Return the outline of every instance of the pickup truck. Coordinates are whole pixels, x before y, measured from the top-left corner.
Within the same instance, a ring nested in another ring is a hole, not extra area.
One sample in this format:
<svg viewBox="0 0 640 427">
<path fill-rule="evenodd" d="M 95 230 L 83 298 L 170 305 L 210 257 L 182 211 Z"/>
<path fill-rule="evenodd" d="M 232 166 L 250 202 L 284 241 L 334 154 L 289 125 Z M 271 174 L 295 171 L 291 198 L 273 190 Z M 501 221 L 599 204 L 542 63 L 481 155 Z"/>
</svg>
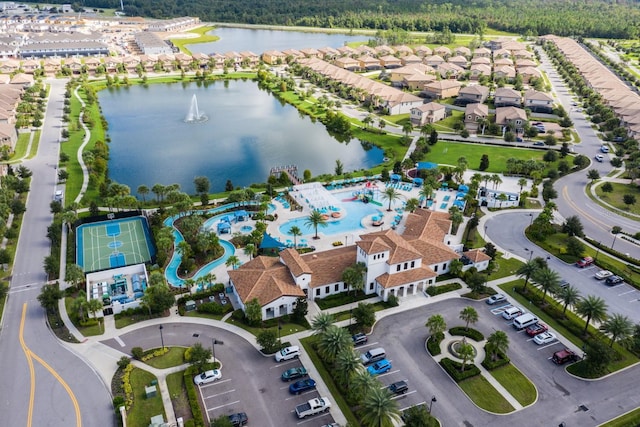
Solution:
<svg viewBox="0 0 640 427">
<path fill-rule="evenodd" d="M 314 415 L 326 411 L 331 407 L 331 403 L 327 397 L 321 397 L 312 399 L 305 403 L 296 406 L 295 411 L 299 419 L 302 419 L 308 416 Z"/>
</svg>

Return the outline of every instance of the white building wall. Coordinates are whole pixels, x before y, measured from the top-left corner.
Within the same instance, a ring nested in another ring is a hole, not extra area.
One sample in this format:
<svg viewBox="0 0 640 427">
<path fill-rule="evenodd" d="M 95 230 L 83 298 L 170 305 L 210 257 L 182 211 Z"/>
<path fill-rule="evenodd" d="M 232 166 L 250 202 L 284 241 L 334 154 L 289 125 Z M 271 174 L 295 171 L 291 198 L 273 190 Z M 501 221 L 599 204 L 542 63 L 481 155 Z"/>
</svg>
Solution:
<svg viewBox="0 0 640 427">
<path fill-rule="evenodd" d="M 262 307 L 262 319 L 265 320 L 280 317 L 292 313 L 295 304 L 297 300 L 297 297 L 283 296 Z"/>
</svg>

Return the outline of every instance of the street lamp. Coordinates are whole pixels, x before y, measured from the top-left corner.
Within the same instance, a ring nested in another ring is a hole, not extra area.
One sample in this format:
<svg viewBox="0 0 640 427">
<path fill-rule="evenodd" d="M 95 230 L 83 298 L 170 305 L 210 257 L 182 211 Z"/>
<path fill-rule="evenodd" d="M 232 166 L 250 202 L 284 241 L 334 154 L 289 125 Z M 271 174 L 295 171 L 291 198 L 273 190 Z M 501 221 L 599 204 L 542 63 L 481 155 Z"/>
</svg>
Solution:
<svg viewBox="0 0 640 427">
<path fill-rule="evenodd" d="M 530 213 L 529 215 L 531 219 L 530 220 L 530 226 L 531 226 L 534 219 L 533 213 Z"/>
<path fill-rule="evenodd" d="M 164 348 L 163 333 L 163 325 L 160 325 L 159 328 L 161 340 L 162 350 L 164 350 L 165 346 Z"/>
<path fill-rule="evenodd" d="M 282 327 L 280 319 L 278 319 L 278 341 L 281 345 L 281 340 L 280 335 L 281 337 L 281 331 Z"/>
<path fill-rule="evenodd" d="M 486 235 L 488 226 L 486 225 L 484 225 L 484 235 L 483 240 L 486 240 Z"/>
<path fill-rule="evenodd" d="M 530 253 L 529 260 L 530 261 L 531 261 L 533 253 L 533 250 L 527 249 L 529 248 L 524 248 L 525 251 Z"/>
<path fill-rule="evenodd" d="M 223 341 L 216 340 L 215 338 L 212 338 L 212 352 L 214 364 L 216 360 L 215 351 L 215 345 L 217 344 L 222 345 L 224 344 Z"/>
<path fill-rule="evenodd" d="M 429 414 L 433 413 L 432 412 L 432 409 L 433 403 L 437 402 L 437 400 L 435 396 L 434 395 L 431 399 L 429 406 Z"/>
</svg>

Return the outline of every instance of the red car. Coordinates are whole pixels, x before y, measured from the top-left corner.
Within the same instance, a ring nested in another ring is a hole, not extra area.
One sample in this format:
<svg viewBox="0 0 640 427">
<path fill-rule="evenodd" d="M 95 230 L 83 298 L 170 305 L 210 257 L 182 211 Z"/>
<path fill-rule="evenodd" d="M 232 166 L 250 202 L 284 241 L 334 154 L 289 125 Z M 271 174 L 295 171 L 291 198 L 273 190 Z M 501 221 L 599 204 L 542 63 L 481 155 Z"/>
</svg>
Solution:
<svg viewBox="0 0 640 427">
<path fill-rule="evenodd" d="M 593 264 L 594 261 L 592 257 L 584 257 L 576 263 L 577 266 L 581 268 L 583 268 Z"/>
<path fill-rule="evenodd" d="M 547 326 L 541 323 L 537 323 L 535 324 L 530 326 L 526 329 L 526 333 L 530 336 L 533 337 L 539 334 L 548 330 Z"/>
<path fill-rule="evenodd" d="M 552 357 L 552 361 L 557 364 L 561 365 L 567 362 L 574 362 L 580 359 L 574 352 L 569 349 L 564 349 L 554 353 Z"/>
</svg>

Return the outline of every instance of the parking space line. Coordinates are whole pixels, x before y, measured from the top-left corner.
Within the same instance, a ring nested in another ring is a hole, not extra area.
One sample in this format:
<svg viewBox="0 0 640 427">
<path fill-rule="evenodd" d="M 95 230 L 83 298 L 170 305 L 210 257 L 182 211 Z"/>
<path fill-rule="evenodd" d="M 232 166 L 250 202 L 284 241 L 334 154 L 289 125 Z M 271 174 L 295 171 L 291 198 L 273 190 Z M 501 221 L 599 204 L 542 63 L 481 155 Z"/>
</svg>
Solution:
<svg viewBox="0 0 640 427">
<path fill-rule="evenodd" d="M 378 377 L 381 377 L 389 375 L 395 373 L 400 372 L 400 370 L 393 370 L 395 371 L 391 371 L 381 374 L 379 374 Z"/>
<path fill-rule="evenodd" d="M 217 385 L 231 381 L 231 379 L 226 379 L 222 380 L 214 381 L 213 383 L 202 385 L 200 387 L 201 389 L 210 387 L 216 385 Z"/>
<path fill-rule="evenodd" d="M 414 406 L 417 406 L 426 404 L 426 401 L 422 401 L 422 402 L 416 404 L 403 408 L 400 409 L 400 412 L 403 412 L 408 409 Z"/>
<path fill-rule="evenodd" d="M 217 397 L 226 394 L 231 393 L 237 391 L 234 389 L 213 395 L 208 396 L 203 399 L 207 399 Z"/>
<path fill-rule="evenodd" d="M 560 344 L 560 341 L 556 341 L 554 342 L 549 344 L 538 348 L 538 351 L 543 350 L 547 348 L 555 345 Z"/>
<path fill-rule="evenodd" d="M 318 415 L 312 418 L 308 419 L 307 420 L 298 422 L 297 425 L 300 425 L 305 424 L 309 422 L 311 422 L 325 416 L 330 415 L 330 414 L 328 411 L 320 415 Z"/>
<path fill-rule="evenodd" d="M 634 290 L 632 290 L 618 294 L 618 296 L 626 295 L 627 294 L 636 292 L 635 288 Z"/>
<path fill-rule="evenodd" d="M 304 396 L 309 394 L 313 394 L 317 393 L 317 390 L 313 389 L 306 392 L 296 395 L 291 395 L 290 397 L 283 399 L 286 401 L 298 398 L 299 397 Z"/>
<path fill-rule="evenodd" d="M 208 408 L 207 411 L 208 412 L 225 407 L 225 406 L 229 406 L 235 404 L 240 403 L 239 399 L 238 401 L 231 402 L 226 404 L 217 406 L 218 407 Z"/>
<path fill-rule="evenodd" d="M 281 363 L 279 363 L 269 369 L 279 368 L 283 366 L 290 365 L 288 364 L 295 363 L 299 363 L 299 361 L 298 360 L 294 358 L 294 359 Z"/>
<path fill-rule="evenodd" d="M 367 342 L 366 344 L 360 345 L 356 347 L 356 349 L 368 347 L 370 347 L 378 344 L 380 342 L 373 342 L 371 343 Z"/>
<path fill-rule="evenodd" d="M 397 396 L 392 397 L 392 399 L 399 399 L 403 397 L 407 396 L 411 394 L 417 393 L 417 390 L 413 390 L 406 393 L 397 395 Z"/>
</svg>

